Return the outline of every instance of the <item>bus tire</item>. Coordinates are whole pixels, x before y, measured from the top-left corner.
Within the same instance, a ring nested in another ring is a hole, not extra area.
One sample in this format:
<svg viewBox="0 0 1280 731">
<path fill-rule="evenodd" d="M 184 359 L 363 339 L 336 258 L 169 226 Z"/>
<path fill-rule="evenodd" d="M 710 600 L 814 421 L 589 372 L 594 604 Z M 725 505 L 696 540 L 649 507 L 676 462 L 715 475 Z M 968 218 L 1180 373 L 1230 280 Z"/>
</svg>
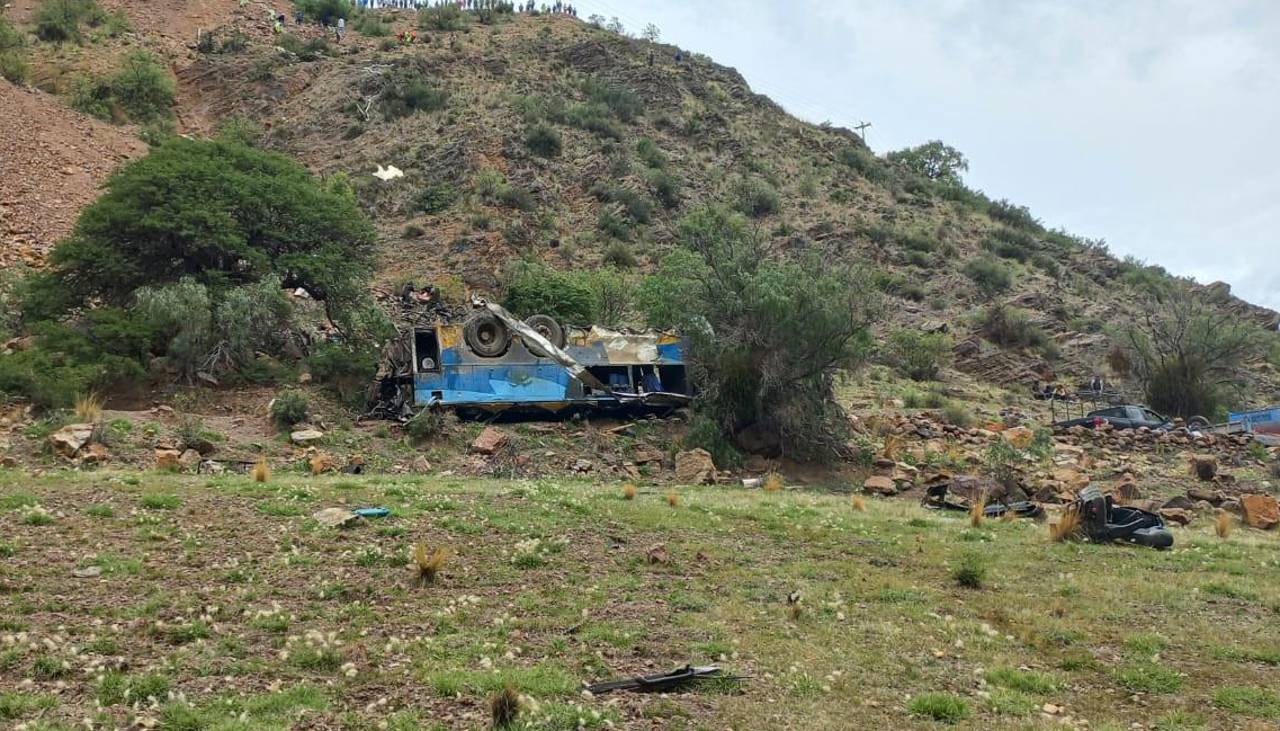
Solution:
<svg viewBox="0 0 1280 731">
<path fill-rule="evenodd" d="M 525 323 L 535 330 L 557 348 L 563 348 L 566 341 L 565 329 L 551 315 L 535 314 L 526 319 Z"/>
<path fill-rule="evenodd" d="M 464 324 L 464 339 L 469 348 L 476 354 L 483 357 L 498 357 L 506 352 L 511 342 L 511 334 L 505 324 L 492 314 L 487 312 L 478 312 L 470 317 Z"/>
<path fill-rule="evenodd" d="M 1197 431 L 1207 429 L 1210 425 L 1209 420 L 1202 416 L 1197 415 L 1189 418 L 1186 423 L 1188 429 Z"/>
</svg>

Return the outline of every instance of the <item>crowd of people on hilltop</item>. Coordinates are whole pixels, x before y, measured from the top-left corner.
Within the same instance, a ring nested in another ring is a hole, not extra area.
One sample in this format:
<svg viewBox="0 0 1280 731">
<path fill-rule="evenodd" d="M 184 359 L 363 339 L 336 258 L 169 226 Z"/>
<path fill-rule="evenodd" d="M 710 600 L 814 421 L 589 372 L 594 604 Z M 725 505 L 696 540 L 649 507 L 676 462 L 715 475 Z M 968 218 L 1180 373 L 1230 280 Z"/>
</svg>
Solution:
<svg viewBox="0 0 1280 731">
<path fill-rule="evenodd" d="M 533 0 L 529 0 L 525 2 L 500 0 L 356 0 L 359 7 L 371 9 L 388 8 L 413 9 L 454 5 L 463 10 L 476 11 L 490 11 L 512 13 L 563 14 L 578 18 L 578 11 L 575 5 L 558 0 L 553 3 L 537 3 Z"/>
</svg>

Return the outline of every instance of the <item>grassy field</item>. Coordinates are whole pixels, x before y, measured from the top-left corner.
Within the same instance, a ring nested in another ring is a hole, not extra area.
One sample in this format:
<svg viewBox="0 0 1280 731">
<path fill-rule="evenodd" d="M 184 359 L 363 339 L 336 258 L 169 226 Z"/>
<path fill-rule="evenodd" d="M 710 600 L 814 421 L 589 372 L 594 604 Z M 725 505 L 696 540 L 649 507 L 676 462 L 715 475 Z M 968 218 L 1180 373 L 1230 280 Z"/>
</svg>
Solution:
<svg viewBox="0 0 1280 731">
<path fill-rule="evenodd" d="M 0 471 L 0 726 L 39 729 L 157 724 L 161 729 L 487 728 L 490 694 L 508 684 L 526 697 L 517 728 L 739 729 L 1060 728 L 1064 721 L 1093 729 L 1276 728 L 1280 714 L 1280 544 L 1270 535 L 1239 529 L 1222 541 L 1208 527 L 1176 531 L 1177 548 L 1164 552 L 1126 547 L 1049 543 L 1044 525 L 1018 520 L 970 527 L 967 517 L 929 513 L 908 501 L 868 501 L 859 511 L 844 494 L 712 487 L 675 489 L 641 486 L 634 500 L 624 500 L 622 485 L 556 481 L 473 481 L 442 476 L 319 478 L 287 474 L 260 485 L 245 478 L 102 472 L 38 477 Z M 717 662 L 748 680 L 724 681 L 668 696 L 582 696 L 580 682 L 664 670 L 688 663 Z M 389 505 L 394 514 L 341 530 L 322 527 L 309 516 L 319 508 L 340 505 Z M 455 551 L 433 586 L 416 586 L 410 551 L 419 540 Z M 89 566 L 101 575 L 77 578 Z"/>
</svg>

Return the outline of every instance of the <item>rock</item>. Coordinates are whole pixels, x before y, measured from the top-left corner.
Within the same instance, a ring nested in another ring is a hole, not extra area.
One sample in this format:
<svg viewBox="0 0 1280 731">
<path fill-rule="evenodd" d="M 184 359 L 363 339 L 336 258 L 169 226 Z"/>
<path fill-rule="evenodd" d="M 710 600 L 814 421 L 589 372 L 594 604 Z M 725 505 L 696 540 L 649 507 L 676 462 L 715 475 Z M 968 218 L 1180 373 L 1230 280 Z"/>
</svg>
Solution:
<svg viewBox="0 0 1280 731">
<path fill-rule="evenodd" d="M 194 449 L 187 449 L 180 454 L 177 461 L 180 468 L 185 471 L 194 471 L 199 465 L 202 459 L 200 452 Z"/>
<path fill-rule="evenodd" d="M 1219 492 L 1197 487 L 1192 487 L 1187 490 L 1187 497 L 1193 501 L 1205 501 L 1215 505 L 1219 504 L 1226 498 Z"/>
<path fill-rule="evenodd" d="M 898 490 L 895 481 L 891 478 L 886 476 L 876 475 L 867 478 L 864 482 L 863 487 L 864 491 L 880 495 L 889 496 L 896 494 Z"/>
<path fill-rule="evenodd" d="M 582 473 L 591 472 L 594 468 L 594 463 L 586 459 L 577 459 L 572 468 L 575 473 Z"/>
<path fill-rule="evenodd" d="M 92 438 L 94 426 L 90 424 L 69 424 L 49 435 L 48 440 L 56 452 L 64 457 L 71 458 Z"/>
<path fill-rule="evenodd" d="M 291 442 L 297 445 L 304 446 L 312 444 L 323 438 L 324 434 L 322 431 L 315 429 L 304 429 L 290 433 Z"/>
<path fill-rule="evenodd" d="M 106 462 L 110 456 L 107 449 L 102 443 L 92 443 L 83 448 L 79 454 L 83 464 L 100 464 Z"/>
<path fill-rule="evenodd" d="M 1085 488 L 1090 482 L 1090 476 L 1079 471 L 1069 468 L 1058 468 L 1053 470 L 1052 475 L 1052 479 L 1063 484 L 1066 489 L 1076 493 Z"/>
<path fill-rule="evenodd" d="M 484 455 L 492 455 L 507 444 L 508 438 L 506 434 L 494 427 L 489 426 L 482 431 L 470 445 L 470 451 Z"/>
<path fill-rule="evenodd" d="M 1187 525 L 1191 522 L 1192 516 L 1188 510 L 1176 508 L 1161 508 L 1158 512 L 1167 522 L 1181 526 Z"/>
<path fill-rule="evenodd" d="M 644 445 L 634 448 L 631 459 L 635 464 L 658 463 L 663 462 L 664 458 L 663 452 L 654 447 Z"/>
<path fill-rule="evenodd" d="M 1026 449 L 1031 443 L 1034 438 L 1034 431 L 1027 427 L 1019 426 L 1003 430 L 1002 435 L 1006 442 L 1019 449 Z"/>
<path fill-rule="evenodd" d="M 669 564 L 671 561 L 671 557 L 665 545 L 666 544 L 655 544 L 648 549 L 646 553 L 646 558 L 649 564 Z"/>
<path fill-rule="evenodd" d="M 346 508 L 331 507 L 320 510 L 313 514 L 313 518 L 324 527 L 335 528 L 347 527 L 360 519 L 359 515 Z"/>
<path fill-rule="evenodd" d="M 1162 505 L 1162 509 L 1172 509 L 1189 510 L 1194 507 L 1194 501 L 1184 495 L 1179 495 L 1171 498 Z"/>
<path fill-rule="evenodd" d="M 413 460 L 412 467 L 412 471 L 418 473 L 422 474 L 430 472 L 432 468 L 432 465 L 426 457 L 420 455 Z"/>
<path fill-rule="evenodd" d="M 1213 457 L 1192 456 L 1191 467 L 1193 473 L 1202 481 L 1209 481 L 1213 480 L 1217 472 L 1217 460 Z"/>
<path fill-rule="evenodd" d="M 180 466 L 179 459 L 182 453 L 175 449 L 161 448 L 155 449 L 155 467 L 158 469 L 177 470 Z"/>
<path fill-rule="evenodd" d="M 1275 498 L 1269 495 L 1248 494 L 1240 496 L 1240 504 L 1243 511 L 1244 521 L 1251 527 L 1268 530 L 1280 523 L 1280 506 Z"/>
<path fill-rule="evenodd" d="M 95 578 L 101 576 L 102 572 L 102 568 L 99 566 L 93 565 L 91 566 L 79 567 L 72 570 L 71 575 L 76 578 Z"/>
<path fill-rule="evenodd" d="M 0 458 L 0 467 L 7 468 L 15 468 L 18 464 L 16 458 L 10 455 L 5 455 Z"/>
<path fill-rule="evenodd" d="M 706 449 L 697 448 L 680 452 L 675 457 L 675 466 L 676 478 L 679 483 L 693 485 L 714 483 L 716 468 L 712 456 Z"/>
<path fill-rule="evenodd" d="M 1126 474 L 1124 478 L 1114 486 L 1112 492 L 1115 499 L 1126 502 L 1129 502 L 1141 498 L 1141 493 L 1134 480 L 1131 475 Z"/>
</svg>

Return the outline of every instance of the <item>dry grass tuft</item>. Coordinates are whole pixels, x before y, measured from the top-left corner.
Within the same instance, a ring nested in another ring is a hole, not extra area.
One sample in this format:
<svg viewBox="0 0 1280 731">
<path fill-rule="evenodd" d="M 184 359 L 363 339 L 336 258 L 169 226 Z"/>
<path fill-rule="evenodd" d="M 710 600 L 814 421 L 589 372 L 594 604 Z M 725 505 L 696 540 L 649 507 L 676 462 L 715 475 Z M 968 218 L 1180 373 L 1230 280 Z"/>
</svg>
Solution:
<svg viewBox="0 0 1280 731">
<path fill-rule="evenodd" d="M 504 729 L 512 727 L 515 723 L 520 711 L 519 697 L 514 688 L 508 684 L 490 698 L 490 706 L 492 718 L 492 728 L 497 729 Z"/>
<path fill-rule="evenodd" d="M 260 483 L 266 483 L 270 478 L 271 472 L 265 456 L 259 458 L 254 464 L 252 470 L 252 476 L 254 481 Z"/>
<path fill-rule="evenodd" d="M 623 496 L 625 500 L 634 500 L 637 494 L 637 490 L 634 484 L 626 483 L 623 487 Z"/>
<path fill-rule="evenodd" d="M 450 548 L 442 546 L 436 547 L 430 547 L 425 543 L 419 542 L 414 548 L 414 559 L 416 567 L 418 584 L 424 586 L 434 583 L 443 565 L 453 553 Z"/>
<path fill-rule="evenodd" d="M 1061 542 L 1070 539 L 1076 535 L 1081 527 L 1082 519 L 1079 506 L 1073 503 L 1064 510 L 1057 520 L 1049 523 L 1049 532 L 1051 540 L 1055 542 Z"/>
<path fill-rule="evenodd" d="M 1216 514 L 1214 526 L 1216 535 L 1222 539 L 1228 538 L 1234 526 L 1234 522 L 1230 513 L 1224 510 L 1219 509 Z"/>
<path fill-rule="evenodd" d="M 799 592 L 792 592 L 787 596 L 788 614 L 792 621 L 798 621 L 803 615 L 803 608 L 801 602 L 801 596 Z"/>
<path fill-rule="evenodd" d="M 856 511 L 866 511 L 866 503 L 865 499 L 862 495 L 854 494 L 851 498 L 851 506 Z"/>
<path fill-rule="evenodd" d="M 763 484 L 763 490 L 769 492 L 778 491 L 782 489 L 784 482 L 780 474 L 771 471 L 765 478 Z"/>
<path fill-rule="evenodd" d="M 903 438 L 896 434 L 890 434 L 884 437 L 882 452 L 882 456 L 887 459 L 896 460 L 898 455 L 902 448 L 903 444 Z"/>
<path fill-rule="evenodd" d="M 671 488 L 668 492 L 666 496 L 666 500 L 669 506 L 673 507 L 677 507 L 679 504 L 679 496 L 675 490 Z"/>
<path fill-rule="evenodd" d="M 987 501 L 987 495 L 983 491 L 972 503 L 969 511 L 971 526 L 974 528 L 980 528 L 984 520 Z"/>
<path fill-rule="evenodd" d="M 74 412 L 79 422 L 92 424 L 96 423 L 101 419 L 102 413 L 102 402 L 100 397 L 92 393 L 77 395 L 74 400 Z"/>
</svg>

